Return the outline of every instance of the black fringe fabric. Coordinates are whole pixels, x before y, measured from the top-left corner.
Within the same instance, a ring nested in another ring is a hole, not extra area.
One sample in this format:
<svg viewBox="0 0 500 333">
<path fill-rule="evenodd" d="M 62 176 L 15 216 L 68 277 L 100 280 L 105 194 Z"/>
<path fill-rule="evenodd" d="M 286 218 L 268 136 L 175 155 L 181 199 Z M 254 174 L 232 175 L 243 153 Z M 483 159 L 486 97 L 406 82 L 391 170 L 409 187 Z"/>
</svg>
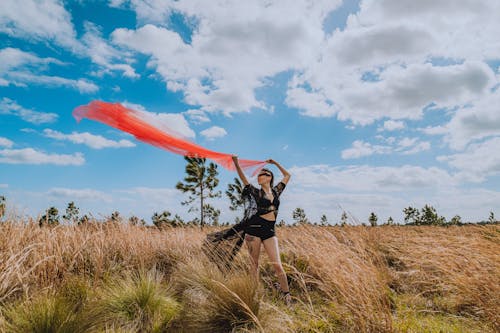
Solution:
<svg viewBox="0 0 500 333">
<path fill-rule="evenodd" d="M 232 269 L 233 265 L 233 260 L 241 248 L 244 241 L 246 221 L 245 220 L 229 228 L 207 234 L 206 238 L 203 242 L 202 249 L 209 259 L 217 265 L 221 271 L 227 271 Z"/>
</svg>

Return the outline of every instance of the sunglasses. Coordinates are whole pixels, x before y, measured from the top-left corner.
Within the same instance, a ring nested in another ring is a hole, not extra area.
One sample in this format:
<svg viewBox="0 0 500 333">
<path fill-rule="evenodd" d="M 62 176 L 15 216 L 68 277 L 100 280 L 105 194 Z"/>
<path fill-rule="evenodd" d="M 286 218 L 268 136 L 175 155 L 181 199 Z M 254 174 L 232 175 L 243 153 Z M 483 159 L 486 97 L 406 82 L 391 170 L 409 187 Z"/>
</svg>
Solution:
<svg viewBox="0 0 500 333">
<path fill-rule="evenodd" d="M 266 176 L 271 177 L 271 174 L 267 173 L 262 173 L 258 175 L 259 177 L 262 176 Z"/>
</svg>

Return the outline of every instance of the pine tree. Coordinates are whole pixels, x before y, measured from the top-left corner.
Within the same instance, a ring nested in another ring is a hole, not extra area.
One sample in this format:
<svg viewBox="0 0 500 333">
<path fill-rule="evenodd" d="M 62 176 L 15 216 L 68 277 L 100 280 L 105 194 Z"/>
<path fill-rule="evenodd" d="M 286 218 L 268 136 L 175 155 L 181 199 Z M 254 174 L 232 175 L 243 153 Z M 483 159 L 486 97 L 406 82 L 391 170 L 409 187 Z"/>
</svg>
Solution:
<svg viewBox="0 0 500 333">
<path fill-rule="evenodd" d="M 341 216 L 341 226 L 345 226 L 347 225 L 348 217 L 346 212 L 344 210 Z"/>
<path fill-rule="evenodd" d="M 378 217 L 377 216 L 374 212 L 372 212 L 369 217 L 369 222 L 372 227 L 377 226 Z"/>
<path fill-rule="evenodd" d="M 306 216 L 304 209 L 297 207 L 293 212 L 293 218 L 297 224 L 308 224 L 309 222 L 309 221 Z"/>
<path fill-rule="evenodd" d="M 77 224 L 80 225 L 85 225 L 89 223 L 90 221 L 90 219 L 86 214 L 84 215 L 79 219 L 78 220 Z"/>
<path fill-rule="evenodd" d="M 0 196 L 0 219 L 2 219 L 4 217 L 6 209 L 6 198 L 4 196 Z"/>
<path fill-rule="evenodd" d="M 419 210 L 411 206 L 408 207 L 403 209 L 403 213 L 405 214 L 404 220 L 406 224 L 413 224 L 417 225 L 420 224 L 420 214 Z"/>
<path fill-rule="evenodd" d="M 177 183 L 176 188 L 180 190 L 184 193 L 190 193 L 189 199 L 181 203 L 184 205 L 190 205 L 198 199 L 200 200 L 199 208 L 193 205 L 189 208 L 188 212 L 196 211 L 200 211 L 200 224 L 203 229 L 205 222 L 204 216 L 208 214 L 204 212 L 207 206 L 204 199 L 218 197 L 222 196 L 220 192 L 214 192 L 215 187 L 218 185 L 219 181 L 217 178 L 218 173 L 216 165 L 212 162 L 207 166 L 205 165 L 206 159 L 204 158 L 199 158 L 185 157 L 186 162 L 187 160 L 186 171 L 187 176 L 184 179 L 185 183 L 179 182 Z"/>
<path fill-rule="evenodd" d="M 74 202 L 73 201 L 69 203 L 66 209 L 66 213 L 67 214 L 63 215 L 63 219 L 69 222 L 73 222 L 73 223 L 78 220 L 79 210 L 79 208 L 75 206 Z"/>
<path fill-rule="evenodd" d="M 220 210 L 216 209 L 212 206 L 209 204 L 205 204 L 203 208 L 203 215 L 204 221 L 205 221 L 212 225 L 217 226 L 219 225 L 219 222 Z"/>
<path fill-rule="evenodd" d="M 119 212 L 117 211 L 115 211 L 111 214 L 110 221 L 114 223 L 118 223 L 122 221 L 122 219 Z"/>
<path fill-rule="evenodd" d="M 459 215 L 455 215 L 449 222 L 450 225 L 461 225 L 462 223 L 461 217 Z"/>
<path fill-rule="evenodd" d="M 320 219 L 320 224 L 323 226 L 329 225 L 328 224 L 327 218 L 325 214 L 323 214 Z"/>
<path fill-rule="evenodd" d="M 172 222 L 174 225 L 175 226 L 181 226 L 185 224 L 184 220 L 177 214 L 175 214 L 174 219 L 173 218 Z"/>
<path fill-rule="evenodd" d="M 443 225 L 447 222 L 446 221 L 444 217 L 438 215 L 436 210 L 433 206 L 427 205 L 425 205 L 421 210 L 421 224 L 426 225 Z"/>
<path fill-rule="evenodd" d="M 394 221 L 392 217 L 390 215 L 387 221 L 387 225 L 394 225 Z"/>
<path fill-rule="evenodd" d="M 244 201 L 242 195 L 243 190 L 244 186 L 238 178 L 234 178 L 234 183 L 232 183 L 228 184 L 228 190 L 225 192 L 231 203 L 230 210 L 234 211 L 237 210 L 244 205 Z"/>
<path fill-rule="evenodd" d="M 58 225 L 59 223 L 59 215 L 58 209 L 54 207 L 50 207 L 46 212 L 40 219 L 39 222 L 39 226 L 50 225 L 48 226 Z"/>
<path fill-rule="evenodd" d="M 496 223 L 496 219 L 494 214 L 491 210 L 490 213 L 489 217 L 488 222 L 492 224 Z"/>
<path fill-rule="evenodd" d="M 152 219 L 152 224 L 161 229 L 162 227 L 167 226 L 172 226 L 172 221 L 170 218 L 171 214 L 170 212 L 165 210 L 160 214 L 156 212 L 153 214 Z"/>
<path fill-rule="evenodd" d="M 134 215 L 130 217 L 129 216 L 128 222 L 130 225 L 135 226 L 139 225 L 140 221 L 138 217 Z"/>
</svg>

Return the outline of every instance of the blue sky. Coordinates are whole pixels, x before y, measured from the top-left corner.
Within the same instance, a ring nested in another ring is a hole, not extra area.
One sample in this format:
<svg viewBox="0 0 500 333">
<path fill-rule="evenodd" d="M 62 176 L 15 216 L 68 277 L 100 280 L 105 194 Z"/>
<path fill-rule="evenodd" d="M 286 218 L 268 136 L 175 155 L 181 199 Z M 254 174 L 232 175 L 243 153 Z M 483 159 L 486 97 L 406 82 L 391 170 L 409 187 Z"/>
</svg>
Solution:
<svg viewBox="0 0 500 333">
<path fill-rule="evenodd" d="M 155 211 L 169 210 L 186 218 L 192 217 L 180 203 L 184 199 L 174 185 L 184 177 L 184 158 L 137 141 L 133 137 L 87 119 L 78 124 L 71 115 L 73 108 L 96 99 L 122 103 L 149 113 L 204 147 L 250 159 L 276 159 L 293 174 L 283 197 L 279 218 L 290 222 L 293 208 L 302 207 L 314 222 L 324 213 L 332 224 L 338 221 L 343 209 L 363 223 L 373 210 L 383 222 L 390 216 L 401 222 L 403 207 L 431 204 L 448 219 L 458 213 L 465 221 L 486 219 L 490 211 L 497 213 L 500 202 L 500 158 L 496 152 L 500 144 L 500 79 L 499 5 L 497 1 L 465 1 L 418 2 L 406 0 L 289 2 L 189 1 L 119 0 L 105 1 L 4 1 L 0 7 L 0 194 L 7 196 L 10 213 L 36 216 L 52 205 L 63 211 L 69 201 L 75 201 L 82 211 L 101 218 L 118 209 L 124 216 L 137 215 L 148 220 Z M 227 197 L 211 202 L 222 211 L 221 221 L 231 221 L 238 213 L 230 212 Z M 220 190 L 224 191 L 236 174 L 220 167 Z"/>
</svg>

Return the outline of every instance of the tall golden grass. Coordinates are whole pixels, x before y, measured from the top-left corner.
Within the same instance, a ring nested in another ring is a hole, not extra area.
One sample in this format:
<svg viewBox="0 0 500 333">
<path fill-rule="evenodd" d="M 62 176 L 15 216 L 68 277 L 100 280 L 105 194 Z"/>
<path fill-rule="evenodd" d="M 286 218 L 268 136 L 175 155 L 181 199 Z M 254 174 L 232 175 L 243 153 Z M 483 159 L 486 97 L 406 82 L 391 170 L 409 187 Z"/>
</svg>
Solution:
<svg viewBox="0 0 500 333">
<path fill-rule="evenodd" d="M 233 271 L 222 272 L 206 258 L 201 249 L 202 240 L 213 228 L 200 229 L 193 227 L 165 229 L 97 221 L 84 226 L 67 225 L 41 228 L 32 222 L 8 221 L 0 224 L 0 331 L 6 331 L 26 319 L 12 314 L 48 306 L 56 310 L 42 316 L 57 316 L 60 296 L 74 278 L 81 282 L 76 290 L 89 288 L 81 306 L 65 316 L 84 322 L 87 331 L 119 331 L 212 332 L 248 331 L 265 332 L 416 332 L 421 331 L 494 332 L 500 330 L 500 225 L 447 227 L 400 226 L 366 227 L 362 226 L 322 227 L 309 225 L 277 228 L 284 266 L 289 278 L 294 303 L 289 309 L 269 286 L 275 280 L 271 264 L 263 257 L 260 282 L 256 283 L 248 273 L 248 256 L 245 248 L 237 257 Z"/>
</svg>

